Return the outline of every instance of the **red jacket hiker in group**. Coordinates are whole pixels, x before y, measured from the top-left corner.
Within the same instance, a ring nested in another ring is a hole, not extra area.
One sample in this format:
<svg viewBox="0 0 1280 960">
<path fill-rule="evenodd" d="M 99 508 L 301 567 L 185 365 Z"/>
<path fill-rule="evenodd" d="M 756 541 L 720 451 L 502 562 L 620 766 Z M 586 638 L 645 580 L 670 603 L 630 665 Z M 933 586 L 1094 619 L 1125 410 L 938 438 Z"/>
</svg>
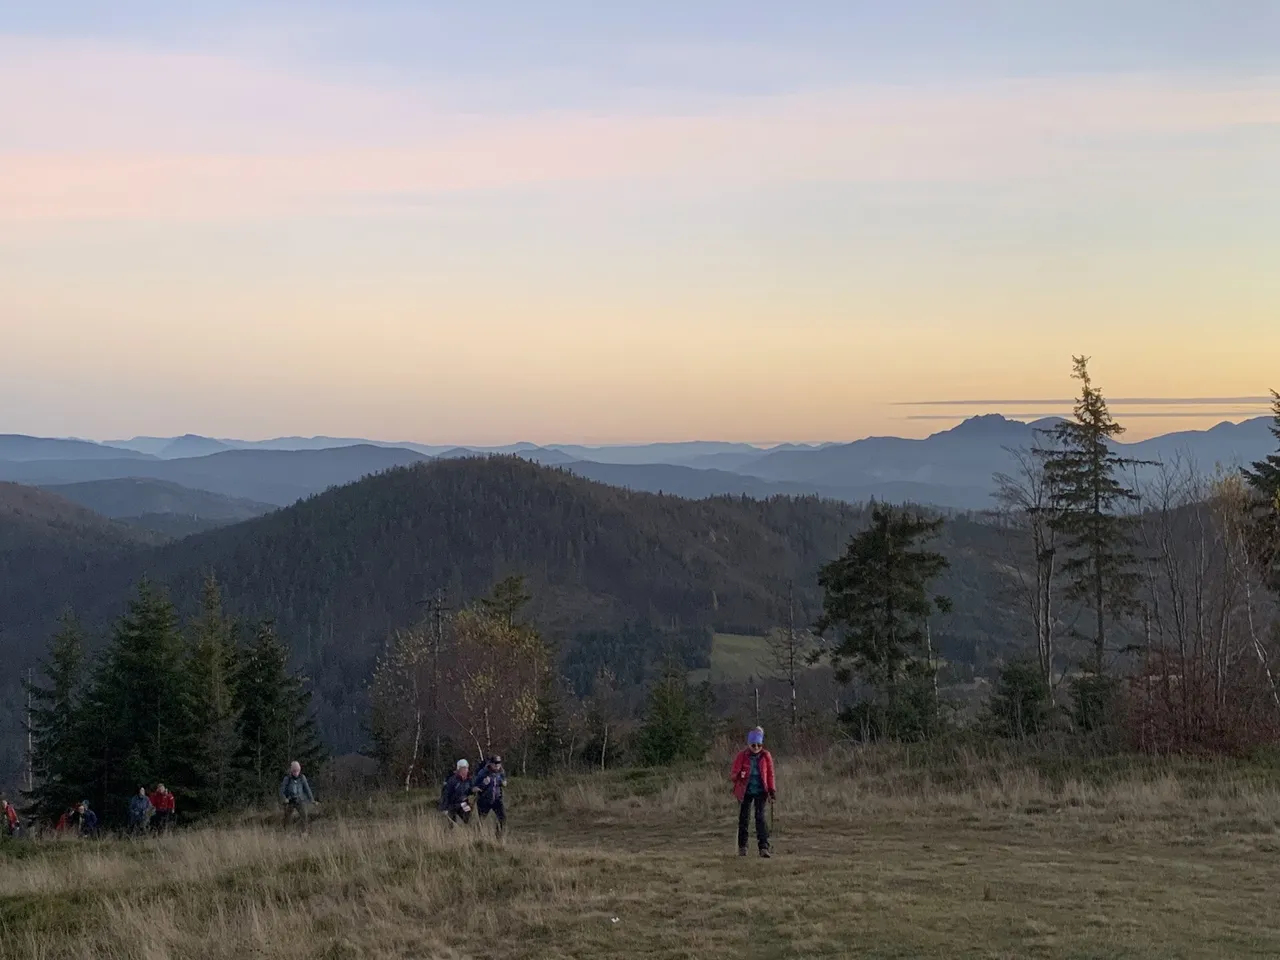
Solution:
<svg viewBox="0 0 1280 960">
<path fill-rule="evenodd" d="M 160 783 L 154 792 L 149 795 L 149 799 L 155 811 L 152 827 L 157 833 L 165 833 L 173 826 L 175 819 L 175 796 Z"/>
<path fill-rule="evenodd" d="M 149 798 L 152 805 L 157 813 L 172 814 L 175 812 L 175 798 L 171 791 L 163 790 L 157 790 L 150 794 Z"/>
</svg>

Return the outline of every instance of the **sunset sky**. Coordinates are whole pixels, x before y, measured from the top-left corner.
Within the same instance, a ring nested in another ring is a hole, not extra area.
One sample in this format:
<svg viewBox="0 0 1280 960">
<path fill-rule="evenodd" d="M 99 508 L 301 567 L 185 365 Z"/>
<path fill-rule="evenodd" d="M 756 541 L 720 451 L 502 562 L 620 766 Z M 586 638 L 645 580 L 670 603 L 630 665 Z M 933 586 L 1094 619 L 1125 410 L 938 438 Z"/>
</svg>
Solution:
<svg viewBox="0 0 1280 960">
<path fill-rule="evenodd" d="M 0 431 L 101 438 L 193 432 L 247 438 L 312 433 L 449 443 L 852 439 L 870 434 L 924 435 L 976 411 L 1037 416 L 1064 410 L 1073 352 L 1092 355 L 1094 375 L 1134 438 L 1265 413 L 1257 398 L 1280 384 L 1280 3 L 1267 0 L 821 2 L 741 0 L 635 3 L 208 0 L 0 3 Z"/>
</svg>

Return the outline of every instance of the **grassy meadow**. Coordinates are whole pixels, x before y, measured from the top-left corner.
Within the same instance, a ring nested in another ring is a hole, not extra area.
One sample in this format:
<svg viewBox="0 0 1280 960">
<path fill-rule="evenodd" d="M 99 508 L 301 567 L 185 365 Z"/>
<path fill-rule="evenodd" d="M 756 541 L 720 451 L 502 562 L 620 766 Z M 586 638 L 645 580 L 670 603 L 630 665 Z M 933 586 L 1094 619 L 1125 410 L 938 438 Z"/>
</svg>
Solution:
<svg viewBox="0 0 1280 960">
<path fill-rule="evenodd" d="M 717 633 L 713 638 L 710 662 L 710 668 L 691 671 L 689 675 L 690 682 L 697 683 L 708 680 L 714 683 L 734 683 L 776 674 L 778 670 L 772 661 L 766 637 L 746 635 Z"/>
<path fill-rule="evenodd" d="M 149 960 L 217 958 L 641 958 L 1147 958 L 1280 957 L 1280 770 L 1240 764 L 1103 762 L 1066 769 L 963 755 L 923 764 L 900 751 L 780 764 L 774 860 L 735 856 L 735 807 L 719 766 L 669 772 L 631 771 L 510 786 L 510 836 L 499 845 L 486 830 L 448 830 L 422 794 L 394 795 L 328 808 L 305 839 L 250 820 L 143 841 L 11 843 L 0 849 L 0 957 L 45 960 Z"/>
</svg>

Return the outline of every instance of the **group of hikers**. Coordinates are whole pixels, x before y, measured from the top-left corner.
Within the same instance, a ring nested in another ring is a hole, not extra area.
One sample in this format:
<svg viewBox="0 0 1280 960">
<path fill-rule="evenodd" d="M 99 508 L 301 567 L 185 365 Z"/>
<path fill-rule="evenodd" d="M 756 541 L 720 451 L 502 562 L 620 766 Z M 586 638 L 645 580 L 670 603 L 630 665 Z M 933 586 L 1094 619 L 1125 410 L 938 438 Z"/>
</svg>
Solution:
<svg viewBox="0 0 1280 960">
<path fill-rule="evenodd" d="M 773 758 L 764 745 L 764 730 L 758 726 L 747 733 L 747 746 L 735 756 L 731 770 L 732 787 L 739 804 L 737 844 L 739 856 L 747 856 L 752 813 L 760 857 L 770 858 L 770 832 L 765 810 L 777 795 Z M 503 796 L 507 778 L 500 755 L 493 755 L 479 762 L 474 774 L 467 759 L 458 759 L 453 774 L 444 782 L 438 806 L 452 824 L 469 824 L 475 811 L 482 820 L 493 812 L 498 837 L 503 836 L 507 822 Z M 150 793 L 144 785 L 129 802 L 128 823 L 130 834 L 166 833 L 176 818 L 176 797 L 161 783 Z M 282 825 L 286 830 L 295 822 L 306 832 L 310 807 L 318 803 L 299 762 L 293 761 L 281 784 L 278 795 L 283 809 Z M 85 800 L 68 809 L 59 820 L 55 831 L 91 837 L 98 833 L 98 817 Z M 4 815 L 0 824 L 8 836 L 16 836 L 21 826 L 16 810 L 6 798 L 0 811 Z"/>
<path fill-rule="evenodd" d="M 161 782 L 152 791 L 141 785 L 127 804 L 127 833 L 135 837 L 151 833 L 159 835 L 169 832 L 176 822 L 176 796 Z M 294 761 L 280 786 L 279 797 L 284 810 L 284 824 L 287 828 L 295 817 L 306 829 L 308 807 L 317 802 L 307 779 L 302 773 L 300 764 Z M 96 837 L 99 832 L 99 816 L 86 799 L 68 807 L 59 817 L 54 827 L 55 835 L 62 836 Z M 18 837 L 24 833 L 18 811 L 7 798 L 0 798 L 0 830 L 7 837 Z"/>
<path fill-rule="evenodd" d="M 71 806 L 59 817 L 54 830 L 59 836 L 71 834 L 86 837 L 97 837 L 99 825 L 97 813 L 91 809 L 88 801 L 84 800 Z"/>
<path fill-rule="evenodd" d="M 176 820 L 176 797 L 162 784 L 158 784 L 154 791 L 149 792 L 145 786 L 140 786 L 136 795 L 131 798 L 128 809 L 128 825 L 130 833 L 139 834 L 152 830 L 161 834 L 167 832 Z"/>
<path fill-rule="evenodd" d="M 506 818 L 503 796 L 506 779 L 501 756 L 493 755 L 479 763 L 477 770 L 473 775 L 468 759 L 457 760 L 454 773 L 444 783 L 438 808 L 447 815 L 451 823 L 470 824 L 473 809 L 477 810 L 482 820 L 492 812 L 495 816 L 497 836 L 502 836 L 505 830 Z M 473 795 L 475 799 L 474 808 L 472 802 Z"/>
<path fill-rule="evenodd" d="M 753 813 L 759 857 L 771 858 L 770 830 L 766 815 L 767 805 L 776 799 L 776 782 L 773 758 L 764 745 L 764 730 L 756 726 L 747 733 L 747 746 L 735 757 L 731 770 L 731 781 L 739 806 L 737 843 L 739 856 L 747 856 L 751 823 Z M 438 807 L 453 824 L 469 824 L 474 811 L 484 820 L 491 811 L 495 816 L 497 836 L 502 836 L 505 830 L 506 818 L 503 796 L 506 780 L 501 756 L 495 755 L 481 762 L 474 774 L 467 759 L 457 760 L 454 772 L 444 783 Z"/>
</svg>

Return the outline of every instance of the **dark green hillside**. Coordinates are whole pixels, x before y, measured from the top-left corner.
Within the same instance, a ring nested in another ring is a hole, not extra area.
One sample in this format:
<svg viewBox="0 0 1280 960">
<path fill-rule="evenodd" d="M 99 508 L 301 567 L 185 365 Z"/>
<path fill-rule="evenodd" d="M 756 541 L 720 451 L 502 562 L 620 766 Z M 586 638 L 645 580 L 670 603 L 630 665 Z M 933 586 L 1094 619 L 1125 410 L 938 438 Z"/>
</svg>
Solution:
<svg viewBox="0 0 1280 960">
<path fill-rule="evenodd" d="M 89 569 L 103 559 L 113 560 L 137 554 L 142 546 L 159 542 L 157 537 L 113 521 L 52 493 L 19 484 L 0 482 L 0 580 L 7 584 L 6 592 L 14 592 L 16 585 L 29 585 L 34 589 L 60 577 L 71 575 L 76 571 Z"/>
<path fill-rule="evenodd" d="M 340 748 L 359 742 L 363 686 L 389 632 L 424 615 L 420 600 L 442 587 L 453 606 L 486 593 L 503 575 L 524 574 L 535 600 L 529 614 L 569 652 L 575 637 L 593 633 L 596 644 L 627 625 L 643 627 L 644 636 L 699 636 L 710 631 L 761 632 L 784 621 L 788 579 L 795 579 L 798 620 L 805 623 L 818 615 L 817 568 L 836 555 L 865 516 L 862 507 L 811 498 L 716 498 L 698 501 L 620 490 L 512 457 L 450 459 L 396 469 L 315 496 L 278 512 L 161 547 L 129 563 L 99 566 L 83 576 L 51 580 L 39 603 L 46 618 L 71 601 L 92 626 L 118 615 L 133 584 L 144 573 L 166 585 L 179 604 L 193 604 L 207 571 L 217 574 L 232 609 L 248 618 L 274 614 L 280 631 L 317 685 L 317 703 L 326 734 Z M 947 655 L 978 648 L 1014 629 L 992 599 L 996 591 L 986 528 L 960 520 L 947 526 L 943 547 L 957 559 L 947 588 L 960 608 L 949 623 L 939 623 L 936 638 Z"/>
<path fill-rule="evenodd" d="M 44 648 L 51 615 L 56 614 L 57 595 L 69 598 L 65 586 L 92 579 L 96 570 L 137 566 L 148 547 L 162 538 L 109 520 L 63 498 L 35 488 L 0 482 L 0 787 L 11 781 L 22 763 L 22 669 Z"/>
</svg>

